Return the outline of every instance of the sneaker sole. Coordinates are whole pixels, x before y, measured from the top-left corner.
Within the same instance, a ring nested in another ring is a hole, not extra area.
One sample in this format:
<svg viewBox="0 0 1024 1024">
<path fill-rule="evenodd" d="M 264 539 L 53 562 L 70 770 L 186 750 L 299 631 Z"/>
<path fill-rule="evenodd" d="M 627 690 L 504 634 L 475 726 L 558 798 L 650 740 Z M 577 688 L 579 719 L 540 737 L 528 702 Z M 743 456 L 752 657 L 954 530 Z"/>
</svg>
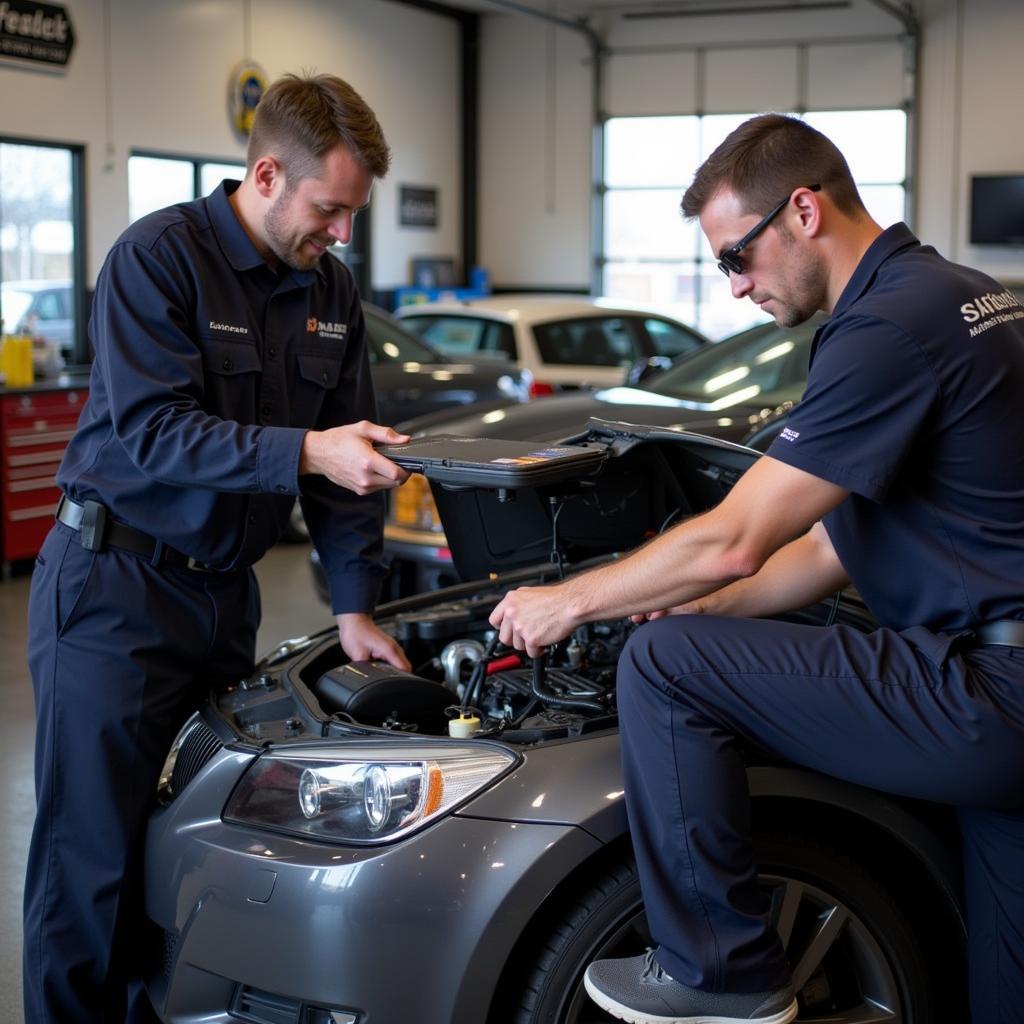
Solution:
<svg viewBox="0 0 1024 1024">
<path fill-rule="evenodd" d="M 589 978 L 585 974 L 584 982 L 587 993 L 598 1006 L 613 1016 L 631 1024 L 788 1024 L 795 1019 L 798 1013 L 798 1004 L 795 998 L 789 1006 L 778 1013 L 768 1016 L 749 1018 L 701 1014 L 688 1016 L 661 1016 L 642 1013 L 617 1002 L 592 984 Z"/>
</svg>

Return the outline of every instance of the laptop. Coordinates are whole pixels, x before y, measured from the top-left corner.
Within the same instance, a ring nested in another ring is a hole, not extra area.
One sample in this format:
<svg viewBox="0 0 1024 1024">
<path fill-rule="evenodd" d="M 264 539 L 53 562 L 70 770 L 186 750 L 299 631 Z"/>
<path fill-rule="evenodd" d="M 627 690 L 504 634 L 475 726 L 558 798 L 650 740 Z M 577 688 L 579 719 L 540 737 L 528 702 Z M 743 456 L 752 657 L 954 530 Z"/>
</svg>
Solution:
<svg viewBox="0 0 1024 1024">
<path fill-rule="evenodd" d="M 424 474 L 429 480 L 450 486 L 513 489 L 535 487 L 581 477 L 596 472 L 608 452 L 608 446 L 603 444 L 559 445 L 533 441 L 521 441 L 468 437 L 451 434 L 438 434 L 415 439 L 404 445 L 380 445 L 378 451 L 407 470 Z"/>
</svg>

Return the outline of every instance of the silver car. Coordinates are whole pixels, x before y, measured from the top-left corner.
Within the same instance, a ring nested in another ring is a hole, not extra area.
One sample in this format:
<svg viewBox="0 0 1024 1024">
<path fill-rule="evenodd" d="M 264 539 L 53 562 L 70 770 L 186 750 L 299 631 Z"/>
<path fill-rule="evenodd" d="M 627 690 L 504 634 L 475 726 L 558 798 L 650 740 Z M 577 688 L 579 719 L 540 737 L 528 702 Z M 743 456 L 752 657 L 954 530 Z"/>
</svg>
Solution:
<svg viewBox="0 0 1024 1024">
<path fill-rule="evenodd" d="M 633 626 L 627 619 L 591 623 L 532 663 L 498 646 L 487 616 L 506 588 L 600 562 L 720 500 L 757 453 L 729 442 L 666 428 L 595 421 L 568 443 L 591 451 L 586 467 L 547 473 L 543 484 L 486 486 L 478 472 L 447 465 L 426 470 L 464 583 L 381 607 L 380 624 L 400 640 L 415 668 L 407 674 L 376 662 L 346 663 L 333 631 L 284 643 L 234 686 L 216 692 L 182 730 L 167 760 L 146 843 L 146 908 L 153 930 L 148 993 L 164 1021 L 182 1024 L 246 1021 L 252 1024 L 590 1024 L 610 1020 L 585 997 L 581 975 L 591 959 L 637 953 L 650 943 L 624 809 L 615 708 L 615 662 Z M 953 819 L 944 808 L 897 799 L 769 759 L 751 748 L 748 761 L 762 881 L 795 972 L 802 1022 L 927 1024 L 964 1020 L 964 932 Z M 847 593 L 793 616 L 797 621 L 873 626 L 856 597 Z"/>
</svg>

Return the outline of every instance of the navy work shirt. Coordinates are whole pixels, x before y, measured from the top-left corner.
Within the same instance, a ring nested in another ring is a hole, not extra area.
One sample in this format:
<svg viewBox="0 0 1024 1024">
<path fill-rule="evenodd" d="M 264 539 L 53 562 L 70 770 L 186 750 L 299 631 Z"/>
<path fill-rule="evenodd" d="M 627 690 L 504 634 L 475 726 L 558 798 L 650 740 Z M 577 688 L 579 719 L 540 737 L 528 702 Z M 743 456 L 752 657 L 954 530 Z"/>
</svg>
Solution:
<svg viewBox="0 0 1024 1024">
<path fill-rule="evenodd" d="M 115 518 L 200 561 L 222 568 L 251 566 L 277 541 L 297 494 L 328 576 L 334 612 L 369 611 L 379 590 L 383 498 L 378 494 L 359 496 L 318 476 L 298 477 L 301 444 L 308 428 L 320 429 L 377 417 L 359 300 L 349 271 L 333 257 L 323 257 L 311 271 L 269 266 L 249 239 L 228 200 L 238 183 L 225 181 L 211 196 L 156 212 L 132 224 L 112 247 L 98 280 L 89 331 L 95 354 L 88 400 L 56 479 L 70 499 L 101 501 Z"/>
<path fill-rule="evenodd" d="M 815 335 L 806 392 L 767 454 L 850 490 L 852 494 L 823 521 L 843 568 L 881 624 L 897 629 L 923 625 L 934 631 L 953 632 L 998 618 L 1024 619 L 1024 308 L 1010 291 L 980 272 L 948 262 L 899 223 L 874 240 L 842 294 L 831 318 Z"/>
</svg>

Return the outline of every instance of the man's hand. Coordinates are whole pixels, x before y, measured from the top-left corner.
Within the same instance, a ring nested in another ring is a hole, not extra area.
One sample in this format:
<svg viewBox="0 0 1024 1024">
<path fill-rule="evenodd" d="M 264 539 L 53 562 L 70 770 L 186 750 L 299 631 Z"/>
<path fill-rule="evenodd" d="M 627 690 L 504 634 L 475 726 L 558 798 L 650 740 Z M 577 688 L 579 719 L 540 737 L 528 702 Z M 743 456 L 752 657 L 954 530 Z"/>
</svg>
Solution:
<svg viewBox="0 0 1024 1024">
<path fill-rule="evenodd" d="M 408 479 L 409 473 L 375 450 L 371 442 L 390 444 L 403 444 L 409 440 L 408 435 L 399 434 L 391 428 L 365 421 L 320 431 L 309 431 L 304 438 L 300 455 L 299 474 L 314 473 L 324 475 L 334 483 L 361 495 L 399 486 Z"/>
<path fill-rule="evenodd" d="M 400 645 L 391 637 L 378 628 L 369 615 L 364 613 L 344 613 L 336 616 L 340 643 L 347 656 L 353 661 L 378 660 L 384 661 L 396 668 L 406 672 L 411 671 L 411 665 Z"/>
<path fill-rule="evenodd" d="M 499 637 L 502 642 L 518 650 L 525 650 L 530 657 L 539 656 L 545 647 L 565 638 L 581 623 L 574 618 L 571 608 L 569 583 L 543 587 L 521 588 L 508 592 L 489 617 L 490 624 L 499 630 Z"/>
</svg>

